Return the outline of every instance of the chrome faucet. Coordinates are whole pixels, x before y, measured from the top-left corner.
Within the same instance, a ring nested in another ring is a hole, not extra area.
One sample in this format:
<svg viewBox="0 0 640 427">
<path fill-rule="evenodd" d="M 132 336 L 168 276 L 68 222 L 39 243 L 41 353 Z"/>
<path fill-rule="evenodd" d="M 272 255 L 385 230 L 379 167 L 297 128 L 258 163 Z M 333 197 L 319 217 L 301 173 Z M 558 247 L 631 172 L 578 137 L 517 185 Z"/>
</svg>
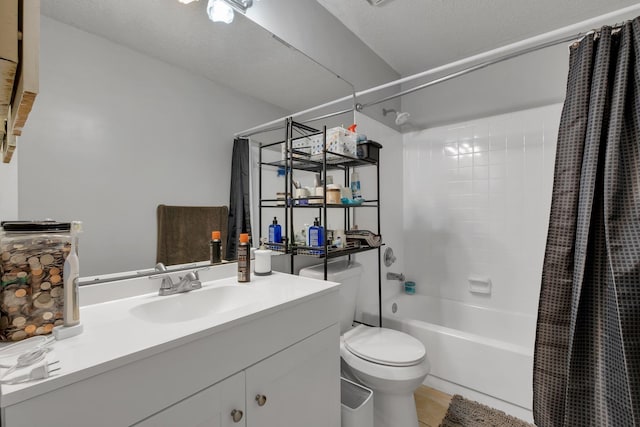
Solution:
<svg viewBox="0 0 640 427">
<path fill-rule="evenodd" d="M 158 294 L 160 296 L 164 296 L 187 292 L 197 289 L 201 289 L 202 285 L 198 274 L 198 270 L 187 273 L 186 275 L 180 278 L 178 283 L 173 282 L 166 268 L 162 263 L 157 263 L 154 269 L 162 274 L 148 276 L 153 279 L 158 278 L 163 278 Z"/>
</svg>

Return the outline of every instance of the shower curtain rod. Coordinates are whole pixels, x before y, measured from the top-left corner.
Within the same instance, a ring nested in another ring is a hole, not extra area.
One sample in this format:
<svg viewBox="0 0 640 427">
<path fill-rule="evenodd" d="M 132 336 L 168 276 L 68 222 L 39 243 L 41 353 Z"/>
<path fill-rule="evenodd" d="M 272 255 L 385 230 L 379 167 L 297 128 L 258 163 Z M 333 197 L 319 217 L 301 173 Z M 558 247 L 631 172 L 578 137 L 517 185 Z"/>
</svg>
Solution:
<svg viewBox="0 0 640 427">
<path fill-rule="evenodd" d="M 454 78 L 512 58 L 563 43 L 578 39 L 596 31 L 594 30 L 584 31 L 583 28 L 606 25 L 602 22 L 617 21 L 620 17 L 640 12 L 640 3 L 631 6 L 555 30 L 478 54 L 374 87 L 304 110 L 283 117 L 245 130 L 234 135 L 236 137 L 246 137 L 270 130 L 282 129 L 281 123 L 288 117 L 294 118 L 324 108 L 362 96 L 428 76 L 480 61 L 485 61 L 432 81 L 378 100 L 356 106 L 358 110 L 368 106 L 375 105 Z M 341 112 L 330 113 L 329 117 L 345 113 Z M 318 120 L 317 117 L 304 122 Z M 279 126 L 275 128 L 271 128 L 275 125 Z"/>
</svg>

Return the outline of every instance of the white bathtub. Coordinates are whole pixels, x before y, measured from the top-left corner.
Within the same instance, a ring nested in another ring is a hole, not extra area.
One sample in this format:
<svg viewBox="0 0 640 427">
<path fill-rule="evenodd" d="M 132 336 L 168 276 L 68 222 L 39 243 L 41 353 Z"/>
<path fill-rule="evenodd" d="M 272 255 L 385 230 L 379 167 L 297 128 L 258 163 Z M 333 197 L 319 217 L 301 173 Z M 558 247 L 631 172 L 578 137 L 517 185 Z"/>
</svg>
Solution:
<svg viewBox="0 0 640 427">
<path fill-rule="evenodd" d="M 444 299 L 418 295 L 402 294 L 385 302 L 383 306 L 383 326 L 404 331 L 424 342 L 431 365 L 431 371 L 424 384 L 452 394 L 457 393 L 497 408 L 531 422 L 533 351 L 535 336 L 535 316 L 511 312 L 494 310 Z"/>
</svg>

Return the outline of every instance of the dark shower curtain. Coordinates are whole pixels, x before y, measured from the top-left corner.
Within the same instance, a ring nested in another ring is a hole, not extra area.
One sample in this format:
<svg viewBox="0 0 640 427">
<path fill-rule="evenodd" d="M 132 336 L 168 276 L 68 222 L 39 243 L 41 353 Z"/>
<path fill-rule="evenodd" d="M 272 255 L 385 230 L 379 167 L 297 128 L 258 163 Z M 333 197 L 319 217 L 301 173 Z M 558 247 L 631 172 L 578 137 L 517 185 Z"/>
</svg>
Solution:
<svg viewBox="0 0 640 427">
<path fill-rule="evenodd" d="M 240 233 L 251 233 L 250 214 L 250 197 L 249 193 L 250 179 L 249 144 L 249 139 L 236 138 L 234 142 L 232 158 L 228 230 L 226 246 L 226 257 L 229 261 L 237 259 L 237 251 Z"/>
<path fill-rule="evenodd" d="M 589 35 L 571 47 L 567 95 L 562 114 L 558 138 L 550 222 L 545 255 L 538 317 L 534 364 L 534 420 L 539 427 L 562 426 L 640 426 L 640 61 L 640 17 L 615 30 L 605 27 L 596 34 Z"/>
</svg>

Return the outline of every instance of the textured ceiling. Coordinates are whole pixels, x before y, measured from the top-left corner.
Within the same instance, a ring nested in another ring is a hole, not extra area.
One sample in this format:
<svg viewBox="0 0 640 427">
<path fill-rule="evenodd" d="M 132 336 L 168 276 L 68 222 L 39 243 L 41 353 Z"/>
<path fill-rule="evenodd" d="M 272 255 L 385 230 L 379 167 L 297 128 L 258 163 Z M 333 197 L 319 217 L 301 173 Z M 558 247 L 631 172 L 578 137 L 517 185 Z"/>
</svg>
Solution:
<svg viewBox="0 0 640 427">
<path fill-rule="evenodd" d="M 372 7 L 366 0 L 317 0 L 340 20 L 401 75 L 409 75 L 498 47 L 513 42 L 518 41 L 631 5 L 637 4 L 637 0 L 390 0 L 377 7 Z"/>
<path fill-rule="evenodd" d="M 206 1 L 195 2 L 188 5 L 181 4 L 176 0 L 47 0 L 42 2 L 42 14 L 169 63 L 175 64 L 207 78 L 293 112 L 344 96 L 351 90 L 347 85 L 303 55 L 277 41 L 269 33 L 240 14 L 236 14 L 233 24 L 212 23 L 205 14 Z"/>
<path fill-rule="evenodd" d="M 280 43 L 267 31 L 238 13 L 232 25 L 210 22 L 205 14 L 206 0 L 184 5 L 175 0 L 44 0 L 42 4 L 42 14 L 164 61 L 175 64 L 212 80 L 293 112 L 345 96 L 351 89 L 330 73 L 300 53 Z M 386 62 L 402 75 L 408 75 L 552 30 L 637 3 L 633 0 L 391 0 L 376 8 L 364 0 L 316 0 L 349 28 Z M 286 1 L 261 0 L 275 8 L 284 6 Z M 308 42 L 315 42 L 311 34 Z"/>
</svg>

